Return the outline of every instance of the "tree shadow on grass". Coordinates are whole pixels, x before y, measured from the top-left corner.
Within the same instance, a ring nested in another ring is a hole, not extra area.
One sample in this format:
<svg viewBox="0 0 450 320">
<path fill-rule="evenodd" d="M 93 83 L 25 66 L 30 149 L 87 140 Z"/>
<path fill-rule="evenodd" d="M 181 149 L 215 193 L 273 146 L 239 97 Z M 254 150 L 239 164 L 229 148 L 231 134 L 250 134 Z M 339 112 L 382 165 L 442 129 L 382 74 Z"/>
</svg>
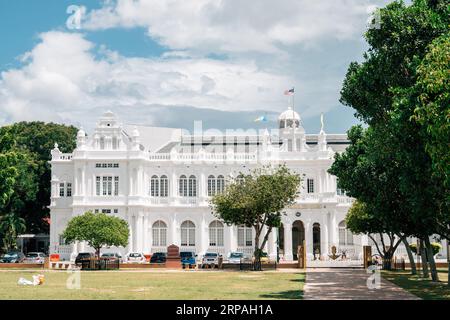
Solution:
<svg viewBox="0 0 450 320">
<path fill-rule="evenodd" d="M 303 291 L 299 289 L 297 290 L 292 290 L 279 292 L 259 295 L 262 298 L 274 299 L 291 300 L 299 300 L 303 298 Z"/>
<path fill-rule="evenodd" d="M 303 286 L 297 290 L 290 290 L 278 292 L 269 293 L 260 295 L 261 298 L 275 299 L 292 300 L 298 300 L 303 299 Z M 301 277 L 303 278 L 299 278 L 288 280 L 292 282 L 296 282 L 304 284 L 305 282 L 305 277 Z"/>
</svg>

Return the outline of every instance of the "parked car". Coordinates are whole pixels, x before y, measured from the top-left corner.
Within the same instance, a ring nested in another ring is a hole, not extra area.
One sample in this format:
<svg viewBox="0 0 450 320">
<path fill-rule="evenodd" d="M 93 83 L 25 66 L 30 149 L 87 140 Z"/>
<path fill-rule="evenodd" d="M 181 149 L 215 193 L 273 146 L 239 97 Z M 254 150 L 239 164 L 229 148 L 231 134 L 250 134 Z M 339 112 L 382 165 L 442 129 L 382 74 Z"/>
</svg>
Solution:
<svg viewBox="0 0 450 320">
<path fill-rule="evenodd" d="M 119 259 L 119 263 L 123 263 L 123 259 L 120 253 L 114 252 L 112 253 L 103 253 L 101 256 L 101 258 L 112 260 L 117 259 Z"/>
<path fill-rule="evenodd" d="M 262 264 L 266 264 L 270 262 L 269 256 L 268 256 L 267 252 L 262 252 L 261 255 L 260 259 Z M 253 257 L 253 262 L 255 261 L 255 257 Z"/>
<path fill-rule="evenodd" d="M 81 252 L 83 253 L 78 253 L 77 258 L 76 256 L 75 263 L 76 265 L 81 264 L 82 260 L 87 260 L 91 259 L 95 257 L 95 254 L 90 252 Z"/>
<path fill-rule="evenodd" d="M 2 257 L 0 259 L 0 263 L 23 263 L 25 259 L 25 255 L 21 252 L 16 251 L 12 251 L 2 255 Z"/>
<path fill-rule="evenodd" d="M 143 253 L 133 252 L 131 253 L 129 253 L 126 257 L 126 263 L 146 263 L 146 259 Z"/>
<path fill-rule="evenodd" d="M 186 252 L 180 252 L 181 262 L 183 268 L 187 267 L 191 268 L 196 266 L 196 259 L 197 255 L 193 252 L 189 251 L 184 251 Z"/>
<path fill-rule="evenodd" d="M 218 266 L 219 254 L 217 253 L 210 252 L 206 252 L 202 260 L 202 268 L 209 267 L 213 267 Z"/>
<path fill-rule="evenodd" d="M 24 262 L 26 263 L 30 263 L 43 264 L 45 261 L 46 256 L 44 253 L 40 252 L 31 252 L 27 254 Z"/>
<path fill-rule="evenodd" d="M 150 263 L 164 263 L 166 262 L 167 254 L 164 252 L 155 252 L 157 253 L 153 253 L 150 259 Z"/>
<path fill-rule="evenodd" d="M 244 259 L 244 254 L 241 252 L 231 252 L 229 255 L 228 259 L 228 263 L 233 264 L 240 264 Z"/>
</svg>

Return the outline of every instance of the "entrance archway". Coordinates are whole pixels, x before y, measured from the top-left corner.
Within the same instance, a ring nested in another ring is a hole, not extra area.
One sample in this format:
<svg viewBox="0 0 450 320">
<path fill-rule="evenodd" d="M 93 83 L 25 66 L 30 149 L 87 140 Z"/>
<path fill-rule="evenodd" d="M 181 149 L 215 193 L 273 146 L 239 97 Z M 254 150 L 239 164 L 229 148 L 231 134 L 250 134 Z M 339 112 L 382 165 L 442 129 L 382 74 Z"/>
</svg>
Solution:
<svg viewBox="0 0 450 320">
<path fill-rule="evenodd" d="M 303 243 L 305 239 L 305 231 L 304 226 L 302 221 L 298 220 L 297 220 L 293 223 L 292 228 L 292 252 L 294 260 L 298 260 L 297 254 L 297 250 L 299 245 L 303 245 Z"/>
<path fill-rule="evenodd" d="M 321 251 L 321 246 L 320 241 L 321 243 L 320 234 L 320 224 L 318 223 L 314 223 L 313 226 L 313 253 L 315 258 L 317 253 L 320 257 Z"/>
</svg>

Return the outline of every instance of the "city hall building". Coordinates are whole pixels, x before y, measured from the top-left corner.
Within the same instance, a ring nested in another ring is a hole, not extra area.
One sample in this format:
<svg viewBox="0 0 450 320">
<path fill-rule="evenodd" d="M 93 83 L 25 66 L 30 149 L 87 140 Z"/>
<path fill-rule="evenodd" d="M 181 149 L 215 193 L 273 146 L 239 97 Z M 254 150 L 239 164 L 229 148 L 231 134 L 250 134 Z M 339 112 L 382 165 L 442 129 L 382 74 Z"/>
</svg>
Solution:
<svg viewBox="0 0 450 320">
<path fill-rule="evenodd" d="M 299 114 L 290 108 L 279 115 L 277 128 L 252 132 L 247 131 L 235 132 L 202 131 L 189 134 L 181 129 L 122 125 L 113 112 L 106 112 L 99 120 L 93 133 L 88 136 L 82 129 L 78 132 L 76 149 L 70 154 L 61 153 L 57 146 L 51 151 L 52 185 L 51 204 L 50 253 L 59 253 L 62 259 L 73 259 L 78 252 L 93 251 L 85 242 L 65 244 L 61 234 L 71 219 L 88 211 L 105 213 L 123 218 L 128 222 L 131 231 L 127 248 L 104 248 L 103 252 L 119 252 L 124 255 L 130 252 L 140 252 L 147 254 L 164 251 L 172 244 L 179 246 L 181 251 L 195 251 L 199 256 L 207 252 L 217 252 L 225 256 L 235 250 L 251 256 L 254 249 L 254 229 L 243 226 L 228 226 L 214 215 L 209 201 L 213 195 L 222 192 L 230 180 L 254 168 L 266 165 L 286 164 L 291 170 L 301 175 L 303 180 L 296 203 L 282 212 L 282 227 L 272 232 L 265 250 L 273 260 L 278 254 L 282 261 L 292 261 L 297 259 L 297 247 L 305 241 L 308 260 L 328 260 L 332 252 L 343 253 L 349 259 L 360 260 L 362 256 L 362 246 L 368 243 L 367 236 L 355 236 L 346 228 L 345 217 L 353 201 L 337 188 L 336 178 L 327 172 L 333 162 L 334 155 L 345 150 L 349 143 L 345 134 L 325 134 L 323 120 L 319 134 L 306 134 Z"/>
</svg>

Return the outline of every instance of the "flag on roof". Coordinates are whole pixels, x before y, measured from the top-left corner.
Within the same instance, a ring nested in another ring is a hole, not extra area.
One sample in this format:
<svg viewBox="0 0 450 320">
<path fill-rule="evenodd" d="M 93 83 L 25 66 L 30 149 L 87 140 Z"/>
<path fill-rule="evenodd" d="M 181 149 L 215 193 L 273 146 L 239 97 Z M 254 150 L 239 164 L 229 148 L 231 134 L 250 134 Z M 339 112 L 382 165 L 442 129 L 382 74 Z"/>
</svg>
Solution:
<svg viewBox="0 0 450 320">
<path fill-rule="evenodd" d="M 261 116 L 255 119 L 254 122 L 267 122 L 267 119 L 265 115 L 263 116 Z"/>
<path fill-rule="evenodd" d="M 287 89 L 284 93 L 284 95 L 290 96 L 294 95 L 295 92 L 293 91 L 295 91 L 293 87 L 292 89 L 288 90 Z"/>
</svg>

